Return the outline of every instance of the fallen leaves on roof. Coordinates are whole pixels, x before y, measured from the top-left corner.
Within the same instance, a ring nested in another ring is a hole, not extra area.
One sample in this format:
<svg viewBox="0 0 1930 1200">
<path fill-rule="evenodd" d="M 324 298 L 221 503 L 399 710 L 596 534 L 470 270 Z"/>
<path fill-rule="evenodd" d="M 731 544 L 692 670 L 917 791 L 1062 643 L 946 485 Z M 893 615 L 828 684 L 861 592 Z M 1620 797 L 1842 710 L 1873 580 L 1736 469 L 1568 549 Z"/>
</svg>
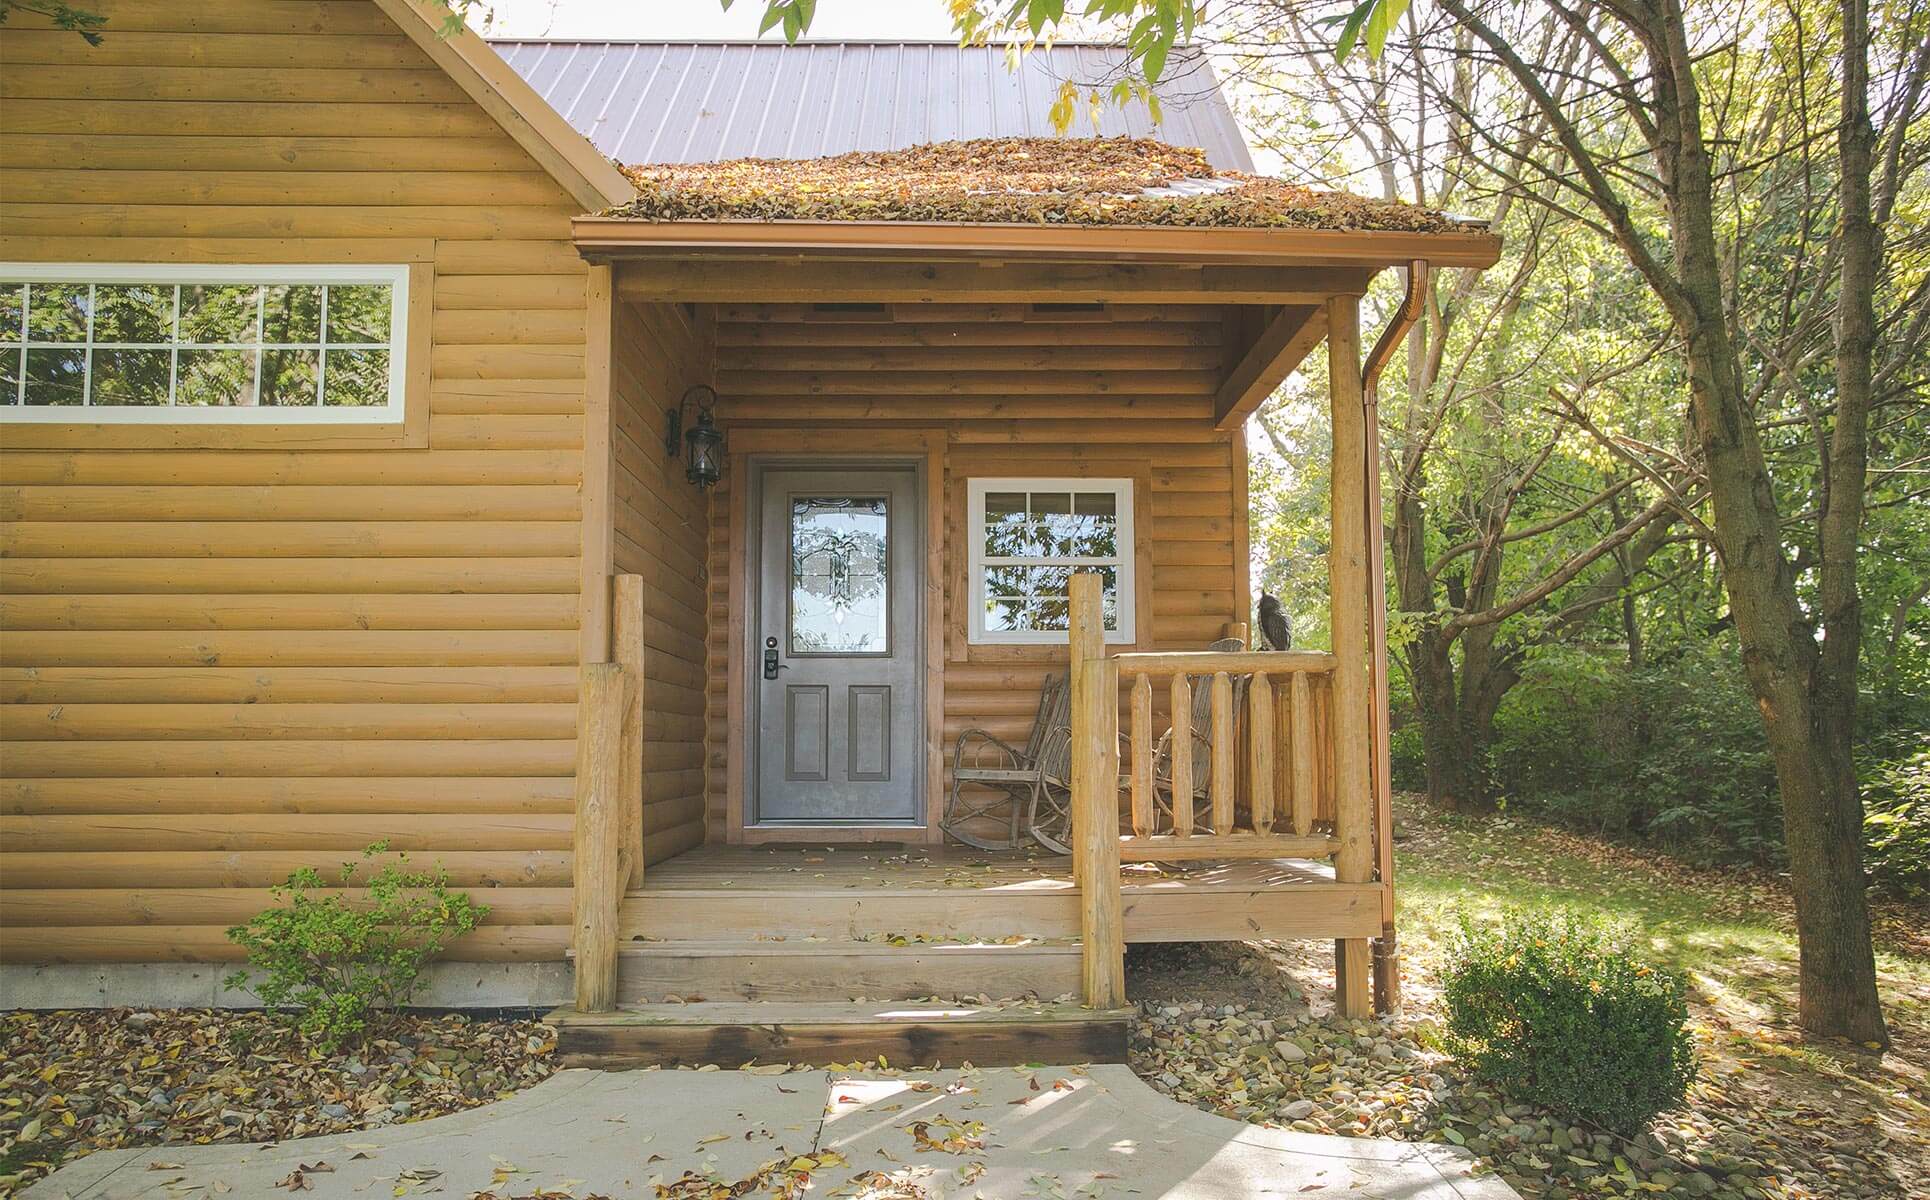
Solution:
<svg viewBox="0 0 1930 1200">
<path fill-rule="evenodd" d="M 1440 213 L 1407 204 L 1309 188 L 1275 179 L 1216 171 L 1199 148 L 1173 146 L 1148 139 L 1118 138 L 1009 138 L 957 141 L 804 160 L 754 159 L 622 167 L 640 196 L 604 216 L 641 220 L 766 220 L 954 222 L 1083 225 L 1143 225 L 1433 232 L 1463 228 Z"/>
</svg>

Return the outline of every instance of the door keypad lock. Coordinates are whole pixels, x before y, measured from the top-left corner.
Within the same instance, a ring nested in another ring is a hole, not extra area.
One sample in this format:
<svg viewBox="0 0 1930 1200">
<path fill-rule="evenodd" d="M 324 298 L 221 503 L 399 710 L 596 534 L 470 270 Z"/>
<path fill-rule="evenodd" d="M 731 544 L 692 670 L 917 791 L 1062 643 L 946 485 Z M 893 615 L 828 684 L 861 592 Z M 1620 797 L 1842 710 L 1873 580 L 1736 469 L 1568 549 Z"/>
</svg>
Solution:
<svg viewBox="0 0 1930 1200">
<path fill-rule="evenodd" d="M 779 671 L 784 668 L 779 664 L 777 647 L 778 642 L 776 637 L 766 637 L 763 655 L 763 679 L 768 680 L 775 680 L 778 676 Z"/>
</svg>

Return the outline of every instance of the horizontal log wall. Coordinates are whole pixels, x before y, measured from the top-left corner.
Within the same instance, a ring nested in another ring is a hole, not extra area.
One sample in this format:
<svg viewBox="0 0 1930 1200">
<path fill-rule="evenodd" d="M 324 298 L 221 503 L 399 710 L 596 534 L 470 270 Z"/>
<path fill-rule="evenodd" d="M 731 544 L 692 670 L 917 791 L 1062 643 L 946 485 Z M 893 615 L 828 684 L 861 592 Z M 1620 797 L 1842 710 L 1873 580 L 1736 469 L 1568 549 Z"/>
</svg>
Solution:
<svg viewBox="0 0 1930 1200">
<path fill-rule="evenodd" d="M 725 305 L 718 308 L 716 335 L 720 409 L 734 428 L 800 425 L 811 430 L 849 430 L 854 451 L 869 428 L 942 428 L 946 433 L 945 760 L 960 730 L 978 727 L 1023 745 L 1046 672 L 1065 669 L 1066 647 L 969 646 L 965 630 L 966 481 L 975 476 L 1078 476 L 1134 479 L 1138 496 L 1139 649 L 1200 649 L 1217 638 L 1245 603 L 1238 582 L 1244 570 L 1244 497 L 1235 462 L 1244 445 L 1211 429 L 1213 393 L 1229 355 L 1226 309 L 1204 306 L 1041 306 L 1007 304 L 899 306 L 882 312 L 828 311 L 808 305 Z M 725 836 L 726 675 L 728 642 L 729 490 L 739 482 L 727 477 L 714 494 L 709 544 L 710 628 L 707 817 L 713 839 Z"/>
<path fill-rule="evenodd" d="M 117 261 L 424 261 L 435 269 L 427 447 L 306 450 L 196 446 L 196 436 L 131 426 L 91 432 L 84 449 L 12 449 L 0 458 L 0 737 L 0 956 L 16 962 L 201 960 L 233 957 L 222 930 L 263 907 L 270 886 L 299 866 L 333 867 L 379 838 L 421 863 L 439 862 L 493 912 L 456 953 L 467 959 L 561 959 L 568 940 L 585 356 L 584 269 L 568 239 L 573 200 L 372 4 L 334 0 L 97 0 L 111 31 L 97 50 L 21 11 L 0 32 L 0 258 Z M 687 737 L 688 712 L 658 719 Z"/>
<path fill-rule="evenodd" d="M 614 335 L 615 475 L 615 563 L 617 572 L 637 574 L 645 580 L 645 691 L 644 842 L 646 863 L 661 861 L 703 842 L 703 713 L 706 615 L 703 577 L 708 511 L 701 492 L 684 478 L 684 459 L 667 457 L 663 440 L 667 409 L 677 405 L 686 388 L 708 373 L 711 351 L 699 315 L 677 305 L 618 304 Z"/>
</svg>

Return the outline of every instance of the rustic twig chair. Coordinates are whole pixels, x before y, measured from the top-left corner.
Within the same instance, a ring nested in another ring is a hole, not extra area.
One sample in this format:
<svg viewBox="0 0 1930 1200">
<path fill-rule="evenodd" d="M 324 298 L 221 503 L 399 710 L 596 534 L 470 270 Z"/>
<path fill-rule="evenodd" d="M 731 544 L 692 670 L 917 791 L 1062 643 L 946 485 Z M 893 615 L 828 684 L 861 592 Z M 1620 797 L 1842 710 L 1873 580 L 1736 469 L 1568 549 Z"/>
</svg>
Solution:
<svg viewBox="0 0 1930 1200">
<path fill-rule="evenodd" d="M 962 731 L 954 747 L 951 787 L 941 825 L 945 832 L 967 845 L 989 850 L 1013 849 L 1022 842 L 1020 821 L 1028 816 L 1045 777 L 1048 757 L 1054 762 L 1057 780 L 1068 778 L 1066 756 L 1069 739 L 1070 703 L 1068 676 L 1062 672 L 1048 675 L 1041 689 L 1037 713 L 1025 748 L 1015 747 L 980 728 Z M 986 832 L 996 820 L 1004 822 L 1004 837 Z"/>
<path fill-rule="evenodd" d="M 1058 854 L 1070 854 L 1070 761 L 1071 731 L 1068 726 L 1051 729 L 1040 749 L 1038 780 L 1028 805 L 1026 827 L 1036 841 Z M 1193 699 L 1194 791 L 1197 799 L 1209 795 L 1212 746 L 1210 728 L 1211 676 L 1192 677 Z M 1171 729 L 1161 737 L 1155 751 L 1155 794 L 1164 815 L 1165 831 L 1172 829 L 1171 794 Z M 1238 739 L 1248 680 L 1246 676 L 1233 679 L 1235 724 L 1230 735 Z M 1244 651 L 1245 643 L 1239 639 L 1220 639 L 1207 648 L 1216 653 Z M 1131 763 L 1130 737 L 1123 731 L 1119 735 L 1120 763 Z M 1130 776 L 1122 771 L 1117 784 L 1121 792 L 1129 786 Z"/>
<path fill-rule="evenodd" d="M 1210 802 L 1213 746 L 1211 722 L 1211 675 L 1188 675 L 1191 692 L 1191 780 L 1195 812 L 1205 812 Z M 1154 786 L 1157 832 L 1172 833 L 1174 828 L 1172 783 L 1174 747 L 1172 729 L 1168 728 L 1155 747 Z M 1227 732 L 1237 745 L 1243 732 L 1251 676 L 1235 675 L 1231 680 L 1233 691 L 1232 726 Z M 1244 642 L 1235 637 L 1213 642 L 1207 649 L 1215 653 L 1236 653 L 1246 650 Z"/>
</svg>

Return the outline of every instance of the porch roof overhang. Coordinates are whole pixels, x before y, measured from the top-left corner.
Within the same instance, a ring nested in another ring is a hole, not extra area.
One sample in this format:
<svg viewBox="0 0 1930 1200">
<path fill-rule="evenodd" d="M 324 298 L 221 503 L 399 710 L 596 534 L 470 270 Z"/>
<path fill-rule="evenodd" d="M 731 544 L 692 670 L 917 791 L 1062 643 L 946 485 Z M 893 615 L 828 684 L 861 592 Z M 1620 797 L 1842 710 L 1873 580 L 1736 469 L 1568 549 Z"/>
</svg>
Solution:
<svg viewBox="0 0 1930 1200">
<path fill-rule="evenodd" d="M 1411 281 L 1441 267 L 1484 269 L 1499 260 L 1502 240 L 1478 224 L 1464 230 L 1425 231 L 1126 225 L 1031 225 L 954 222 L 768 220 L 656 221 L 590 215 L 573 220 L 574 241 L 584 259 L 613 265 L 616 296 L 633 302 L 881 304 L 890 305 L 1032 303 L 1214 304 L 1262 306 L 1267 319 L 1226 374 L 1215 398 L 1214 427 L 1236 429 L 1327 336 L 1327 300 L 1363 296 L 1376 273 L 1396 266 L 1409 268 Z M 1392 345 L 1375 345 L 1367 373 L 1375 377 Z M 1404 329 L 1411 305 L 1403 305 L 1395 323 Z"/>
</svg>

